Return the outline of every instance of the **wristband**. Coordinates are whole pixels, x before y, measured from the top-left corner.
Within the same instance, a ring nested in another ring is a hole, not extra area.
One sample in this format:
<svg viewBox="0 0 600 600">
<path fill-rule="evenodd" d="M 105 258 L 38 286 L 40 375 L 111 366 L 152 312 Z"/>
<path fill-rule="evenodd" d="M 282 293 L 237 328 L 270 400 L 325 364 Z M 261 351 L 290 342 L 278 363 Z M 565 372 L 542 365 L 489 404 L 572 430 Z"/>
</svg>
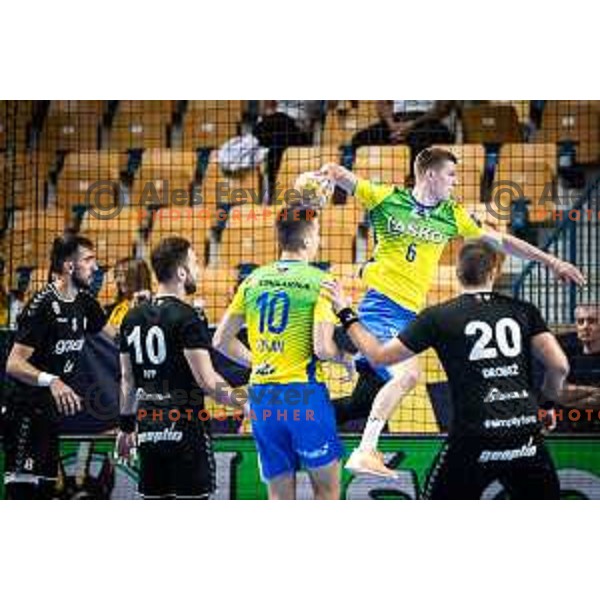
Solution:
<svg viewBox="0 0 600 600">
<path fill-rule="evenodd" d="M 57 376 L 43 371 L 38 374 L 37 385 L 39 387 L 48 387 L 59 377 Z"/>
<path fill-rule="evenodd" d="M 544 400 L 540 405 L 541 408 L 546 411 L 554 410 L 556 406 L 555 402 L 551 400 Z"/>
<path fill-rule="evenodd" d="M 119 416 L 119 429 L 125 433 L 134 433 L 136 426 L 136 414 L 123 414 Z"/>
<path fill-rule="evenodd" d="M 346 330 L 353 324 L 359 321 L 359 319 L 357 315 L 351 307 L 347 307 L 338 312 L 337 316 L 341 323 L 344 329 Z"/>
</svg>

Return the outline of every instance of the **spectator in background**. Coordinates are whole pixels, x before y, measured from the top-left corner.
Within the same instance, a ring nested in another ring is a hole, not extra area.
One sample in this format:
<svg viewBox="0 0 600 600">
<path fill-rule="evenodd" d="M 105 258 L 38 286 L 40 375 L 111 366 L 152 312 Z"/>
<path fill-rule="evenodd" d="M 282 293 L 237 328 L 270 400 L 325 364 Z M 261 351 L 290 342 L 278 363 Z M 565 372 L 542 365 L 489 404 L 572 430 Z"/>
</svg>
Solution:
<svg viewBox="0 0 600 600">
<path fill-rule="evenodd" d="M 570 366 L 570 372 L 561 402 L 565 407 L 582 409 L 591 408 L 600 408 L 600 303 L 581 303 L 576 308 L 575 314 L 576 324 L 576 332 L 560 335 L 559 340 L 569 360 Z M 595 425 L 595 431 L 600 430 L 600 422 Z M 578 427 L 588 424 L 581 422 Z"/>
<path fill-rule="evenodd" d="M 253 132 L 261 145 L 269 150 L 267 161 L 269 190 L 273 190 L 283 154 L 286 148 L 293 146 L 303 146 L 312 144 L 315 123 L 319 121 L 323 101 L 279 100 L 269 100 L 260 102 L 259 117 Z"/>
<path fill-rule="evenodd" d="M 114 276 L 117 286 L 117 295 L 116 302 L 106 307 L 105 310 L 108 317 L 108 323 L 118 329 L 123 319 L 131 307 L 133 299 L 138 295 L 146 293 L 150 296 L 152 285 L 150 269 L 144 260 L 138 259 L 126 258 L 118 261 L 114 268 Z"/>
<path fill-rule="evenodd" d="M 7 327 L 9 323 L 10 299 L 5 284 L 5 264 L 4 259 L 0 257 L 0 328 Z"/>
<path fill-rule="evenodd" d="M 377 102 L 378 121 L 365 129 L 356 133 L 352 140 L 352 146 L 355 151 L 360 146 L 406 144 L 411 148 L 411 165 L 418 153 L 424 148 L 437 144 L 452 144 L 455 140 L 456 101 L 415 100 L 382 100 Z"/>
</svg>

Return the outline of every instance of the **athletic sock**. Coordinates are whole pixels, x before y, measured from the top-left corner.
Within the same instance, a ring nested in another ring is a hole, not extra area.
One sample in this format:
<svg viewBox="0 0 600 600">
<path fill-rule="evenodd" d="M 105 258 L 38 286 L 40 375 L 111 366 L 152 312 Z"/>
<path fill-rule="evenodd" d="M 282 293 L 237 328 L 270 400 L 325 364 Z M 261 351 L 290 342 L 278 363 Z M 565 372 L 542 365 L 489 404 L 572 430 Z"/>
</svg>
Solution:
<svg viewBox="0 0 600 600">
<path fill-rule="evenodd" d="M 385 425 L 386 420 L 374 417 L 369 417 L 365 426 L 359 448 L 362 451 L 371 451 L 376 449 L 379 437 Z"/>
</svg>

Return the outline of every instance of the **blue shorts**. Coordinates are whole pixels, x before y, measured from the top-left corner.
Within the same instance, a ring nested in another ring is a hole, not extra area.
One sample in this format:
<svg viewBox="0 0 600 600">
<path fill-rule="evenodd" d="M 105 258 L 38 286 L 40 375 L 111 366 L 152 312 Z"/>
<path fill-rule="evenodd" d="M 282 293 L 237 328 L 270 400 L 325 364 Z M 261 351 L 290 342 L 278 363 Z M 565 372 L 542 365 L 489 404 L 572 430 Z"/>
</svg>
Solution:
<svg viewBox="0 0 600 600">
<path fill-rule="evenodd" d="M 293 383 L 289 384 L 275 384 L 253 385 L 249 387 L 250 417 L 258 454 L 261 476 L 264 482 L 285 474 L 292 474 L 302 468 L 313 469 L 325 466 L 341 458 L 343 454 L 343 447 L 337 434 L 335 416 L 326 386 L 321 383 Z"/>
<path fill-rule="evenodd" d="M 407 309 L 391 300 L 380 292 L 369 289 L 359 304 L 358 313 L 361 323 L 381 342 L 386 342 L 394 338 L 416 318 L 416 313 Z M 392 373 L 388 367 L 378 367 L 373 369 L 385 382 L 389 381 L 392 377 Z M 356 362 L 358 366 L 367 363 L 365 356 L 357 355 Z"/>
</svg>

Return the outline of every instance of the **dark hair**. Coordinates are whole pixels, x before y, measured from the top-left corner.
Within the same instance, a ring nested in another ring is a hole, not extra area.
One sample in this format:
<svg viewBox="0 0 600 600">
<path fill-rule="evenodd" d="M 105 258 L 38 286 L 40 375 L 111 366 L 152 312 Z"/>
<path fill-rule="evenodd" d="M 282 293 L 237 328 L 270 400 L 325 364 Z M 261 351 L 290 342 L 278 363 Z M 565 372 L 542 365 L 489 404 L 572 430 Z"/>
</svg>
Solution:
<svg viewBox="0 0 600 600">
<path fill-rule="evenodd" d="M 128 259 L 121 264 L 125 267 L 125 281 L 127 288 L 127 298 L 132 300 L 134 293 L 145 290 L 151 290 L 152 284 L 150 269 L 146 262 L 141 259 Z"/>
<path fill-rule="evenodd" d="M 423 150 L 418 154 L 415 160 L 415 171 L 417 175 L 423 175 L 430 169 L 439 169 L 447 160 L 457 165 L 458 161 L 455 155 L 451 152 L 442 148 L 431 147 Z"/>
<path fill-rule="evenodd" d="M 500 255 L 488 244 L 480 240 L 476 240 L 465 243 L 460 251 L 457 269 L 457 276 L 460 282 L 464 286 L 478 286 L 484 284 L 489 278 L 499 263 Z"/>
<path fill-rule="evenodd" d="M 308 229 L 313 226 L 318 214 L 315 208 L 300 205 L 292 207 L 284 208 L 279 212 L 277 219 L 277 230 L 280 249 L 285 251 L 296 252 L 304 248 L 304 240 Z"/>
<path fill-rule="evenodd" d="M 180 237 L 171 237 L 163 239 L 154 249 L 151 258 L 152 267 L 157 279 L 161 283 L 167 283 L 174 277 L 178 268 L 186 265 L 188 254 L 191 244 L 187 239 Z"/>
<path fill-rule="evenodd" d="M 51 251 L 50 260 L 50 272 L 54 274 L 62 274 L 63 268 L 66 261 L 74 258 L 80 248 L 86 248 L 90 250 L 94 249 L 93 241 L 83 236 L 69 232 L 66 233 L 54 239 Z"/>
</svg>

